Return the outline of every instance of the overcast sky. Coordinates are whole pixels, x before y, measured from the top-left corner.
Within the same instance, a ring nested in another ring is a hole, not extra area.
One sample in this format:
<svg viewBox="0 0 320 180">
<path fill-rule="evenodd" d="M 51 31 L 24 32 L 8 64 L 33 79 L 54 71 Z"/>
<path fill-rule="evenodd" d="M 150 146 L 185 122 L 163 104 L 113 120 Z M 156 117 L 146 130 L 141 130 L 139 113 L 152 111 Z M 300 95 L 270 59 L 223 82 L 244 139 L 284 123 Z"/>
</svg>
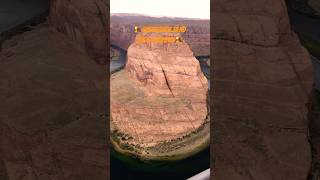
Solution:
<svg viewBox="0 0 320 180">
<path fill-rule="evenodd" d="M 159 16 L 180 17 L 197 18 L 206 19 L 210 19 L 210 0 L 110 0 L 110 13 L 133 13 L 144 14 L 154 16 Z"/>
</svg>

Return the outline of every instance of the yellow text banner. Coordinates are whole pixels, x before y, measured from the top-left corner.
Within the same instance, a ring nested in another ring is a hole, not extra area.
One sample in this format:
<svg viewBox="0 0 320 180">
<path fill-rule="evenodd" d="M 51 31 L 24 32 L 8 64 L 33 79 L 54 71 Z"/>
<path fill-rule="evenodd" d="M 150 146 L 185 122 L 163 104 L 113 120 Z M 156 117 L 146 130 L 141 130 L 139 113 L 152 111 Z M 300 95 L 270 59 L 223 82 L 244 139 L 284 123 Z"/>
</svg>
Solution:
<svg viewBox="0 0 320 180">
<path fill-rule="evenodd" d="M 182 33 L 186 32 L 187 28 L 186 26 L 182 25 L 176 25 L 174 26 L 143 26 L 140 31 L 144 33 Z"/>
<path fill-rule="evenodd" d="M 155 43 L 173 43 L 182 42 L 182 38 L 177 36 L 178 37 L 149 37 L 141 36 L 137 36 L 135 42 L 138 43 L 152 43 L 150 42 Z"/>
</svg>

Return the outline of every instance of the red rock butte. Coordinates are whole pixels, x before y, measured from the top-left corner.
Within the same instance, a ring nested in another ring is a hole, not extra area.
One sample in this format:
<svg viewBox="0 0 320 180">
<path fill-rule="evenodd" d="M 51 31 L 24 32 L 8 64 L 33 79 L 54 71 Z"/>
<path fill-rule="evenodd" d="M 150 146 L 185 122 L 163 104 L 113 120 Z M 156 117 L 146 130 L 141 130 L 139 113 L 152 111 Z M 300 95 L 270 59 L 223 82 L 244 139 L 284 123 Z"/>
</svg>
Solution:
<svg viewBox="0 0 320 180">
<path fill-rule="evenodd" d="M 197 131 L 201 131 L 208 120 L 207 97 L 208 86 L 207 80 L 202 72 L 198 61 L 189 47 L 188 44 L 183 41 L 174 43 L 139 43 L 135 42 L 128 47 L 127 58 L 127 63 L 124 69 L 112 75 L 111 80 L 111 124 L 112 142 L 119 149 L 126 149 L 138 156 L 152 158 L 170 151 L 173 156 L 180 153 L 173 153 L 173 149 L 162 148 L 162 150 L 152 151 L 157 147 L 186 139 L 186 137 L 195 136 Z M 142 33 L 142 35 L 147 37 L 158 36 L 169 36 L 169 33 Z M 195 145 L 190 145 L 190 147 L 203 146 L 206 137 L 209 137 L 209 131 L 207 127 L 207 134 Z M 171 144 L 178 152 L 180 148 L 186 148 L 186 145 L 175 146 Z M 179 36 L 179 33 L 170 33 L 171 36 Z"/>
</svg>

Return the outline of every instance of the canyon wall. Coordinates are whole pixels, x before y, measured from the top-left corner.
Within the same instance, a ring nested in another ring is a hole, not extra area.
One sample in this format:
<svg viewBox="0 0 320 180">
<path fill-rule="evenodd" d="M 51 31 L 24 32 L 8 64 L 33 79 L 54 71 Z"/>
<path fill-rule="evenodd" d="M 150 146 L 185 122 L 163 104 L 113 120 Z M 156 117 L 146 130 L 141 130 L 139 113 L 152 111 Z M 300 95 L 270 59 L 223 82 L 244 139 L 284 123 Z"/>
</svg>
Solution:
<svg viewBox="0 0 320 180">
<path fill-rule="evenodd" d="M 133 30 L 135 25 L 145 25 L 157 23 L 161 24 L 176 25 L 182 24 L 187 26 L 187 32 L 183 36 L 186 41 L 189 45 L 196 56 L 210 56 L 210 20 L 194 20 L 178 18 L 166 18 L 168 17 L 159 18 L 143 16 L 121 15 L 111 15 L 110 30 L 110 40 L 112 45 L 115 45 L 125 50 L 127 50 L 130 44 L 134 42 L 135 36 L 136 35 Z"/>
<path fill-rule="evenodd" d="M 211 4 L 211 18 L 213 25 L 211 31 L 213 38 L 211 42 L 212 47 L 211 51 L 213 63 L 213 93 L 211 97 L 213 113 L 212 127 L 214 127 L 212 137 L 214 167 L 212 169 L 213 179 L 218 180 L 226 179 L 241 180 L 253 179 L 258 180 L 282 180 L 286 179 L 295 180 L 307 179 L 311 156 L 308 141 L 308 131 L 307 108 L 308 98 L 313 82 L 313 73 L 309 55 L 300 43 L 295 33 L 291 30 L 285 2 L 277 0 L 257 0 L 249 3 L 244 0 L 231 1 L 227 0 L 214 0 Z"/>
<path fill-rule="evenodd" d="M 125 50 L 127 50 L 130 44 L 131 44 L 134 42 L 135 36 L 136 35 L 133 30 L 135 25 L 133 24 L 122 24 L 114 23 L 110 22 L 110 43 Z M 112 22 L 112 17 L 111 20 Z"/>
<path fill-rule="evenodd" d="M 146 88 L 152 95 L 156 95 L 157 89 L 160 90 L 159 94 L 168 94 L 168 88 L 171 92 L 175 96 L 185 95 L 190 93 L 190 95 L 199 95 L 199 99 L 205 98 L 205 96 L 207 89 L 207 80 L 201 71 L 199 62 L 195 57 L 189 46 L 186 42 L 166 43 L 141 43 L 135 42 L 128 48 L 128 60 L 125 69 L 130 75 L 133 78 L 135 78 L 142 83 L 142 87 Z M 185 91 L 186 85 L 189 88 L 195 88 L 194 91 Z M 145 37 L 153 37 L 147 33 L 146 33 Z M 173 34 L 172 37 L 179 36 Z"/>
<path fill-rule="evenodd" d="M 79 51 L 75 44 L 66 38 L 64 34 L 55 32 L 46 24 L 41 24 L 35 29 L 15 36 L 4 42 L 2 51 L 0 53 L 0 110 L 0 180 L 65 180 L 86 179 L 103 180 L 107 179 L 108 159 L 108 142 L 106 136 L 108 125 L 106 121 L 107 110 L 103 104 L 108 101 L 105 97 L 107 85 L 104 66 L 99 66 L 90 58 Z"/>
<path fill-rule="evenodd" d="M 0 180 L 61 180 L 92 179 L 99 180 L 110 179 L 106 170 L 109 169 L 108 144 L 106 132 L 109 128 L 106 121 L 108 115 L 105 105 L 108 100 L 107 83 L 105 75 L 106 71 L 105 66 L 98 66 L 92 59 L 101 64 L 108 64 L 109 60 L 108 41 L 109 23 L 109 6 L 105 0 L 96 0 L 88 1 L 84 0 L 74 1 L 52 0 L 49 22 L 32 27 L 21 27 L 18 34 L 9 38 L 2 45 L 0 52 L 0 87 L 0 171 Z M 58 34 L 56 30 L 63 32 Z M 88 56 L 82 52 L 87 52 Z"/>
<path fill-rule="evenodd" d="M 88 53 L 89 56 L 93 59 L 99 64 L 107 64 L 109 60 L 108 40 L 109 36 L 109 6 L 105 0 L 94 0 L 90 1 L 84 0 L 72 0 L 68 1 L 60 0 L 52 0 L 50 10 L 50 23 L 60 32 L 65 34 L 77 44 L 79 45 L 81 49 Z"/>
</svg>

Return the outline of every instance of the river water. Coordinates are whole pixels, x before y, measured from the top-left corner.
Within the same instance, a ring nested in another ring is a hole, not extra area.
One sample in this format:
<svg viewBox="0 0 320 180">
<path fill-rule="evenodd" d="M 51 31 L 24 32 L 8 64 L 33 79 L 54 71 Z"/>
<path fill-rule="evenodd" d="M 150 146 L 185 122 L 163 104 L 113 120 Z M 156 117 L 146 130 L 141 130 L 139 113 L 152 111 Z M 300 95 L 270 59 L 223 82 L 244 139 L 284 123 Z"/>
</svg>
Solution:
<svg viewBox="0 0 320 180">
<path fill-rule="evenodd" d="M 210 166 L 210 152 L 209 148 L 208 148 L 193 156 L 183 160 L 178 161 L 170 162 L 151 161 L 145 162 L 126 156 L 120 154 L 112 148 L 110 150 L 110 172 L 111 180 L 184 180 L 209 168 Z"/>
<path fill-rule="evenodd" d="M 166 162 L 160 161 L 144 161 L 120 154 L 111 147 L 110 152 L 110 164 L 111 180 L 184 180 L 209 168 L 210 168 L 210 151 L 209 147 L 193 156 L 179 161 Z M 111 61 L 110 66 L 110 73 L 113 73 L 123 68 L 126 62 L 126 52 L 122 49 L 115 46 L 111 45 L 111 47 L 119 51 L 120 55 L 119 59 L 115 61 Z M 201 68 L 208 80 L 208 85 L 210 85 L 209 80 L 210 74 L 210 67 L 205 63 L 210 57 L 198 57 L 197 59 L 199 60 Z"/>
<path fill-rule="evenodd" d="M 111 49 L 112 47 L 113 49 L 118 51 L 120 54 L 120 56 L 118 60 L 111 61 L 110 64 L 110 73 L 113 73 L 122 68 L 123 68 L 126 62 L 126 55 L 127 55 L 126 51 L 116 46 L 111 45 Z"/>
</svg>

